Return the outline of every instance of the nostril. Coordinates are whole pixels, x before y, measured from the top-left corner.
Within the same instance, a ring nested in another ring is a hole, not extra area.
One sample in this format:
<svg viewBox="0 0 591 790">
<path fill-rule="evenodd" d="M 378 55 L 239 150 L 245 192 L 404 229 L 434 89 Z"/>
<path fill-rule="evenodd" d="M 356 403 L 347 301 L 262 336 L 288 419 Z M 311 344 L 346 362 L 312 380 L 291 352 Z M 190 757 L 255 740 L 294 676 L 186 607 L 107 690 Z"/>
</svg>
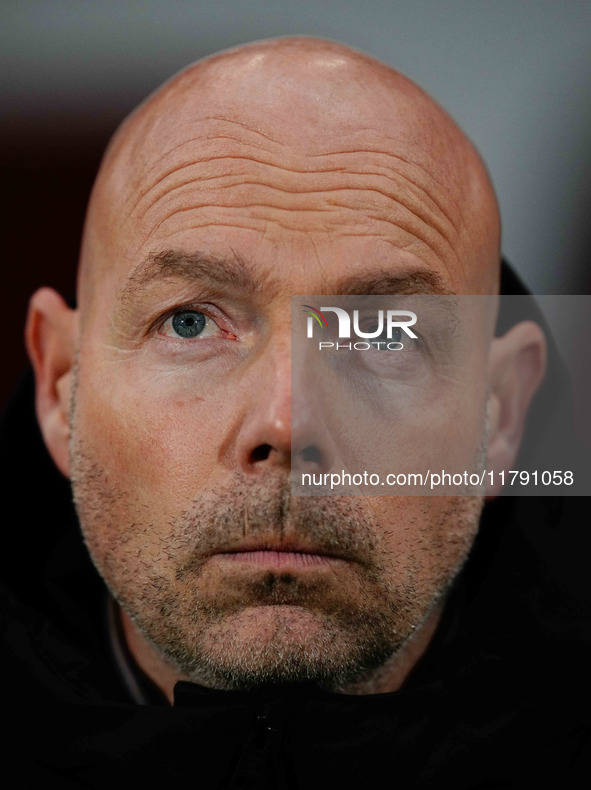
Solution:
<svg viewBox="0 0 591 790">
<path fill-rule="evenodd" d="M 317 447 L 312 445 L 309 445 L 302 450 L 301 455 L 302 460 L 306 462 L 314 463 L 320 465 L 322 461 L 322 457 L 321 453 Z"/>
<path fill-rule="evenodd" d="M 253 462 L 264 461 L 268 459 L 271 452 L 272 448 L 269 444 L 262 444 L 255 448 L 252 453 L 252 458 Z"/>
</svg>

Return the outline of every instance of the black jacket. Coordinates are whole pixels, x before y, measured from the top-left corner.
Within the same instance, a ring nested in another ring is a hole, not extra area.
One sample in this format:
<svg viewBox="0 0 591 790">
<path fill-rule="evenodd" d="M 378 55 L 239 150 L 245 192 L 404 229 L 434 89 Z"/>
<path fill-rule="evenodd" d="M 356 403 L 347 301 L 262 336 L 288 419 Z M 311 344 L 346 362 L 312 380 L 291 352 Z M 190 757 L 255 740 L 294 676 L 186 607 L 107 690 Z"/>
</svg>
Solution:
<svg viewBox="0 0 591 790">
<path fill-rule="evenodd" d="M 2 743 L 4 774 L 17 773 L 10 787 L 107 788 L 419 788 L 586 788 L 591 780 L 591 715 L 589 705 L 591 642 L 586 498 L 506 497 L 486 505 L 479 534 L 465 569 L 456 582 L 434 640 L 400 692 L 359 697 L 334 694 L 303 685 L 255 692 L 214 692 L 186 682 L 175 686 L 175 706 L 169 706 L 136 668 L 135 675 L 147 705 L 134 702 L 113 654 L 113 640 L 108 631 L 108 595 L 81 542 L 68 484 L 55 469 L 43 445 L 34 417 L 32 378 L 27 375 L 4 415 L 0 435 L 5 512 L 0 566 L 3 709 Z M 505 293 L 524 293 L 519 281 L 505 267 L 502 286 Z M 548 409 L 550 396 L 542 387 L 533 408 Z M 552 350 L 550 377 L 562 377 L 560 363 Z"/>
</svg>

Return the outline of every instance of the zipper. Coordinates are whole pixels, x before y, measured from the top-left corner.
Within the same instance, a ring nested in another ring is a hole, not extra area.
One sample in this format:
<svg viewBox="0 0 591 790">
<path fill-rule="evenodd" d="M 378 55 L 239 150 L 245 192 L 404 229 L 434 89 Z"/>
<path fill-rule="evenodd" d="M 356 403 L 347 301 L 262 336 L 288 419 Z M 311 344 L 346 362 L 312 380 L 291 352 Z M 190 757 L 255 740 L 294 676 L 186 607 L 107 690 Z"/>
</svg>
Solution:
<svg viewBox="0 0 591 790">
<path fill-rule="evenodd" d="M 224 790 L 288 790 L 292 785 L 288 781 L 281 758 L 281 749 L 287 725 L 293 709 L 293 701 L 289 702 L 285 699 L 268 704 L 256 714 L 254 724 L 243 751 L 231 776 L 228 784 L 224 785 Z"/>
</svg>

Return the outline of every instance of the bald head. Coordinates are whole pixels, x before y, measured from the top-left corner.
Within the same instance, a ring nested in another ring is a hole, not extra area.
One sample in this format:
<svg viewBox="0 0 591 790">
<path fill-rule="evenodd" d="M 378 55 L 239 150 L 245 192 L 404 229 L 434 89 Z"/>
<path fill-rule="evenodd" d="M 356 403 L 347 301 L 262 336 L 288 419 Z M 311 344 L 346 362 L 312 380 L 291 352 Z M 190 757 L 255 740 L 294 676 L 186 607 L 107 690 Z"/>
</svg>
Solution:
<svg viewBox="0 0 591 790">
<path fill-rule="evenodd" d="M 121 266 L 160 249 L 164 239 L 191 229 L 237 224 L 267 235 L 280 228 L 293 230 L 290 244 L 299 249 L 302 235 L 372 233 L 395 250 L 408 251 L 429 268 L 439 268 L 450 289 L 460 293 L 489 293 L 498 291 L 499 221 L 496 201 L 486 170 L 472 144 L 444 111 L 416 85 L 386 65 L 342 45 L 316 39 L 292 38 L 250 44 L 201 60 L 185 69 L 148 98 L 119 128 L 106 153 L 91 198 L 84 235 L 79 280 L 79 299 L 83 305 L 102 277 L 120 277 Z"/>
</svg>

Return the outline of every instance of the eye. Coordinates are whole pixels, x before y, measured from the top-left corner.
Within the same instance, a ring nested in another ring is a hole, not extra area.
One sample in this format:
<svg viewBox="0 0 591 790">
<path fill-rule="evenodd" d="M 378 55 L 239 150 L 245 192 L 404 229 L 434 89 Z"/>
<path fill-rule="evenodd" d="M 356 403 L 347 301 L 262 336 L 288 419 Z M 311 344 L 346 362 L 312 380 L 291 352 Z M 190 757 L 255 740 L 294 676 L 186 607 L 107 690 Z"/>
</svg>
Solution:
<svg viewBox="0 0 591 790">
<path fill-rule="evenodd" d="M 189 339 L 211 337 L 215 335 L 220 335 L 222 331 L 213 320 L 200 311 L 192 310 L 182 310 L 175 313 L 167 319 L 162 325 L 159 332 L 167 337 Z"/>
</svg>

